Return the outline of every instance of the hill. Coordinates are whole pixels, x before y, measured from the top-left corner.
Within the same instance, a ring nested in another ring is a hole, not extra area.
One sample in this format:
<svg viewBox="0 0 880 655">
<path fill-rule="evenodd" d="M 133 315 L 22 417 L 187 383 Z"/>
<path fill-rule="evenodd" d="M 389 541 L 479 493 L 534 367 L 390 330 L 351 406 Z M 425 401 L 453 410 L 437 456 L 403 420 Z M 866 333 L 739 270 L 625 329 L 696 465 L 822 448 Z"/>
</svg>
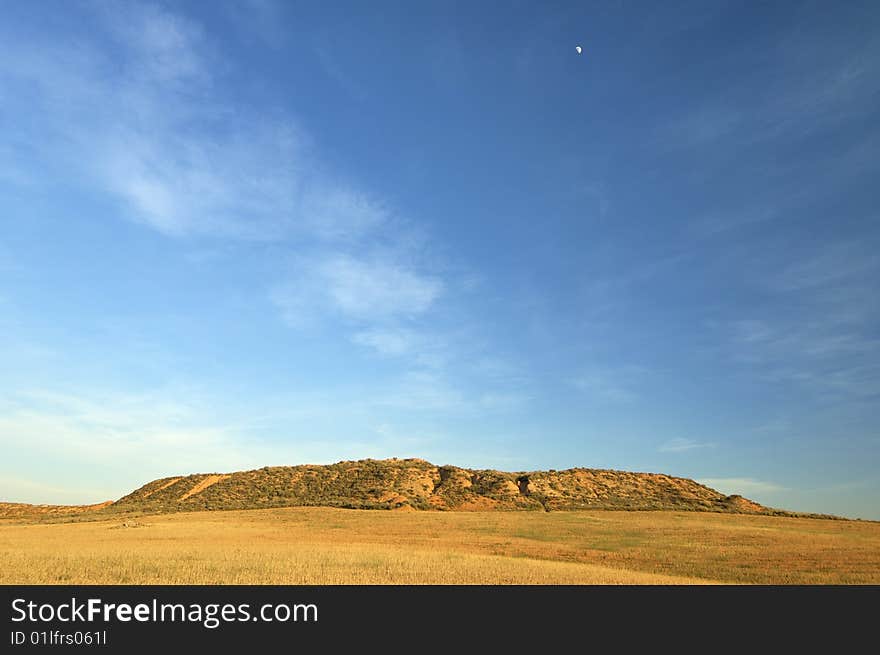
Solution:
<svg viewBox="0 0 880 655">
<path fill-rule="evenodd" d="M 534 511 L 585 510 L 677 510 L 829 518 L 839 517 L 774 510 L 738 495 L 726 495 L 692 480 L 663 474 L 580 468 L 542 471 L 508 472 L 487 469 L 473 470 L 448 465 L 438 466 L 423 459 L 395 459 L 346 461 L 333 464 L 268 467 L 248 471 L 186 475 L 153 480 L 116 501 L 82 506 L 33 505 L 0 502 L 0 518 L 12 520 L 69 521 L 89 520 L 110 514 L 151 514 L 185 511 L 254 509 L 288 507 L 332 507 L 361 509 L 467 511 L 513 510 Z"/>
<path fill-rule="evenodd" d="M 73 517 L 84 514 L 89 514 L 113 505 L 113 500 L 90 505 L 37 505 L 22 503 L 12 503 L 0 502 L 0 518 L 32 518 L 36 517 L 53 518 Z"/>
<path fill-rule="evenodd" d="M 325 465 L 274 467 L 224 474 L 199 474 L 154 480 L 115 502 L 106 510 L 157 513 L 183 511 L 308 506 L 403 510 L 530 510 L 541 511 L 590 509 L 681 510 L 768 514 L 776 512 L 739 496 L 728 496 L 691 480 L 660 474 L 578 468 L 559 471 L 506 472 L 494 470 L 473 470 L 450 466 L 437 466 L 421 459 L 372 460 L 368 459 Z"/>
</svg>

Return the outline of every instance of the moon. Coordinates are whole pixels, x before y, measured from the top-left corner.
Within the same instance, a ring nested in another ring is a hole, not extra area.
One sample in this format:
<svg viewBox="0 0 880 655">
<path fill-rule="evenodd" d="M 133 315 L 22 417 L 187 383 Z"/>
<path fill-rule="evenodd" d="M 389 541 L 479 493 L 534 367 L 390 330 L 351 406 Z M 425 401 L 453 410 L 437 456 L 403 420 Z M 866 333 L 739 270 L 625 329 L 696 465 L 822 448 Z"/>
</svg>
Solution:
<svg viewBox="0 0 880 655">
<path fill-rule="evenodd" d="M 575 47 L 577 54 L 581 54 L 582 52 L 582 47 L 579 45 L 578 45 Z"/>
</svg>

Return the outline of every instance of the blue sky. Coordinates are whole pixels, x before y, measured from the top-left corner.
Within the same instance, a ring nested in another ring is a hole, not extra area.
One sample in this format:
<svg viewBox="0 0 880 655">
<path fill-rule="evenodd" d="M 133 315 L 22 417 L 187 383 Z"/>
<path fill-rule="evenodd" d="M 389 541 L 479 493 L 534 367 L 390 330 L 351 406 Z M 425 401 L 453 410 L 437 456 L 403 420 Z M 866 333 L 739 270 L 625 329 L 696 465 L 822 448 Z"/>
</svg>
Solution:
<svg viewBox="0 0 880 655">
<path fill-rule="evenodd" d="M 690 477 L 776 507 L 880 519 L 880 304 L 876 181 L 880 170 L 880 15 L 876 3 L 308 3 L 255 1 L 226 3 L 6 2 L 0 36 L 0 494 L 7 501 L 73 503 L 113 499 L 157 476 L 373 457 L 422 457 L 439 464 L 520 470 L 577 466 L 663 472 Z"/>
</svg>

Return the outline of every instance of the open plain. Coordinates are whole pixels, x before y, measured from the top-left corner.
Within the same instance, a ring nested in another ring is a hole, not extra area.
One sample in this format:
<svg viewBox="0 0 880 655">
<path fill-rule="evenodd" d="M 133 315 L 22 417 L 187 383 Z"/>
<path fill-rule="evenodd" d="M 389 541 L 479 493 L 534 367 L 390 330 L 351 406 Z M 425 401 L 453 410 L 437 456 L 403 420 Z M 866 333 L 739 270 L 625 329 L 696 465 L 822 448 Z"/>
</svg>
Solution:
<svg viewBox="0 0 880 655">
<path fill-rule="evenodd" d="M 545 512 L 435 512 L 363 510 L 315 507 L 187 512 L 127 517 L 86 514 L 39 519 L 11 516 L 0 521 L 0 583 L 9 584 L 683 584 L 700 583 L 837 584 L 880 583 L 880 523 L 810 518 L 703 512 L 597 510 Z"/>
</svg>

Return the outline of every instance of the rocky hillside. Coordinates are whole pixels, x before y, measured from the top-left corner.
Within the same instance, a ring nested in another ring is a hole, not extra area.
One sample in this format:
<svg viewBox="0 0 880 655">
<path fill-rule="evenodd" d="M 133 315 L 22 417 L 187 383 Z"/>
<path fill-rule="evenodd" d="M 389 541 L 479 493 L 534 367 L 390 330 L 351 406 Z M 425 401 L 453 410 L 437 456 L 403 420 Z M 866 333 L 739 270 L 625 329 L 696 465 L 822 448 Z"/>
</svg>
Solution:
<svg viewBox="0 0 880 655">
<path fill-rule="evenodd" d="M 577 468 L 560 471 L 503 472 L 494 470 L 472 470 L 449 466 L 437 466 L 421 459 L 348 461 L 329 465 L 307 465 L 288 467 L 271 467 L 227 474 L 202 474 L 154 480 L 101 511 L 124 512 L 160 512 L 302 506 L 329 506 L 353 508 L 408 510 L 510 510 L 649 509 L 715 511 L 745 513 L 777 513 L 739 496 L 727 496 L 691 480 L 659 474 Z"/>
</svg>

